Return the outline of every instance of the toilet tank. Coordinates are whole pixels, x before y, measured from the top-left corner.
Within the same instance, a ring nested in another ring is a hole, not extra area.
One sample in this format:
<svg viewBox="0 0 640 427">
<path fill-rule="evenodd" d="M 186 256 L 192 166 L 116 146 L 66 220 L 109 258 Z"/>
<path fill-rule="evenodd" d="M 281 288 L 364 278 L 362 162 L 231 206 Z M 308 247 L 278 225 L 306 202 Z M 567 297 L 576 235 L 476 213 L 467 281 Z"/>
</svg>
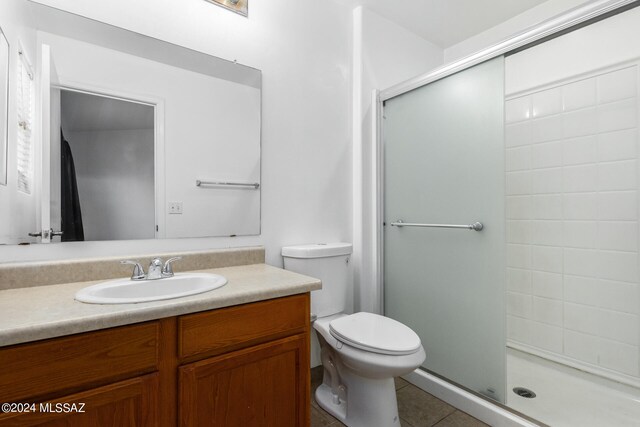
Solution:
<svg viewBox="0 0 640 427">
<path fill-rule="evenodd" d="M 283 247 L 284 269 L 320 279 L 322 283 L 322 289 L 311 293 L 311 314 L 321 318 L 345 311 L 351 289 L 351 276 L 349 264 L 349 259 L 352 252 L 352 245 L 348 243 L 332 243 L 328 244 L 312 244 Z"/>
</svg>

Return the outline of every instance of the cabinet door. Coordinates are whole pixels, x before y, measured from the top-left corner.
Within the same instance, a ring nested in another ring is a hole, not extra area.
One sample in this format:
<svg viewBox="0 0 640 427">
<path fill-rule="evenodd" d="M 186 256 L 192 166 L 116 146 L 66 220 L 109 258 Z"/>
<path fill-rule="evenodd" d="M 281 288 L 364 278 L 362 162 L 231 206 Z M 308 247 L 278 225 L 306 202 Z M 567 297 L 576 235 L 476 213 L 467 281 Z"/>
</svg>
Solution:
<svg viewBox="0 0 640 427">
<path fill-rule="evenodd" d="M 180 368 L 180 408 L 180 426 L 255 427 L 308 426 L 310 422 L 309 370 L 309 343 L 307 334 L 301 334 L 267 343 L 186 365 Z"/>
<path fill-rule="evenodd" d="M 144 427 L 157 425 L 157 414 L 158 374 L 153 374 L 124 381 L 49 401 L 42 404 L 35 404 L 35 412 L 25 413 L 0 414 L 0 426 L 6 426 L 89 427 Z M 81 409 L 85 412 L 64 412 L 64 407 L 57 404 L 68 404 L 67 408 Z M 54 413 L 59 407 L 62 412 Z"/>
</svg>

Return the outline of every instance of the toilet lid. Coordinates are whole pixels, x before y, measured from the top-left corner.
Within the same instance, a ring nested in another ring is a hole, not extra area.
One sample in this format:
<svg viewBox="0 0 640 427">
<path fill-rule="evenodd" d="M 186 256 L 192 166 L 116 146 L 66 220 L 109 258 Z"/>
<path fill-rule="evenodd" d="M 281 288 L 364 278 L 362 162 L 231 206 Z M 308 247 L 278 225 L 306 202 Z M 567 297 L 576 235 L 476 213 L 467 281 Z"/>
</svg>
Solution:
<svg viewBox="0 0 640 427">
<path fill-rule="evenodd" d="M 348 345 L 375 353 L 395 355 L 403 355 L 415 353 L 421 347 L 421 340 L 413 330 L 401 323 L 392 319 L 372 313 L 360 312 L 352 315 L 341 317 L 330 322 L 330 333 L 338 340 Z"/>
</svg>

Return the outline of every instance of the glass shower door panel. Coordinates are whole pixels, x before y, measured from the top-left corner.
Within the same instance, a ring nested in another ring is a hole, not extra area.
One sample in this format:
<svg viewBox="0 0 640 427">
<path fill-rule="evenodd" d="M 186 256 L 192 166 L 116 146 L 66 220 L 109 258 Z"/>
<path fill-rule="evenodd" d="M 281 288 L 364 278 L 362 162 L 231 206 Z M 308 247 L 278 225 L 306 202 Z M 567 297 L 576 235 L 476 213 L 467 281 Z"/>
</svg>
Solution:
<svg viewBox="0 0 640 427">
<path fill-rule="evenodd" d="M 504 223 L 504 155 L 503 140 L 504 58 L 497 58 L 387 101 L 384 108 L 385 170 L 385 213 L 384 254 L 385 314 L 406 324 L 419 334 L 427 355 L 424 368 L 463 386 L 502 402 L 505 396 Z M 482 231 L 442 228 L 397 227 L 390 224 L 399 220 L 409 223 L 451 224 L 472 224 L 478 221 L 485 225 Z"/>
</svg>

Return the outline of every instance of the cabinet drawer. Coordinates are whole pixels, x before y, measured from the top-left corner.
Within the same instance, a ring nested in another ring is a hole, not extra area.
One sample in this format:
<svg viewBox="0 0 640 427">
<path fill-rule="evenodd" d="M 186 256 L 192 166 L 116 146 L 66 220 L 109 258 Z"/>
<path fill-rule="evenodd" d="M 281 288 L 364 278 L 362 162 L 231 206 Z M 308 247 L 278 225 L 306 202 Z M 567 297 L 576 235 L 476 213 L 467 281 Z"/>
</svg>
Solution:
<svg viewBox="0 0 640 427">
<path fill-rule="evenodd" d="M 26 344 L 17 345 L 0 349 L 0 402 L 14 402 L 55 396 L 139 375 L 157 370 L 159 349 L 159 322 L 151 322 L 141 324 L 91 332 Z"/>
<path fill-rule="evenodd" d="M 180 358 L 193 360 L 199 357 L 214 355 L 298 333 L 304 332 L 308 329 L 310 320 L 309 293 L 214 310 L 208 312 L 192 314 L 179 317 L 178 326 L 178 352 Z"/>
</svg>

